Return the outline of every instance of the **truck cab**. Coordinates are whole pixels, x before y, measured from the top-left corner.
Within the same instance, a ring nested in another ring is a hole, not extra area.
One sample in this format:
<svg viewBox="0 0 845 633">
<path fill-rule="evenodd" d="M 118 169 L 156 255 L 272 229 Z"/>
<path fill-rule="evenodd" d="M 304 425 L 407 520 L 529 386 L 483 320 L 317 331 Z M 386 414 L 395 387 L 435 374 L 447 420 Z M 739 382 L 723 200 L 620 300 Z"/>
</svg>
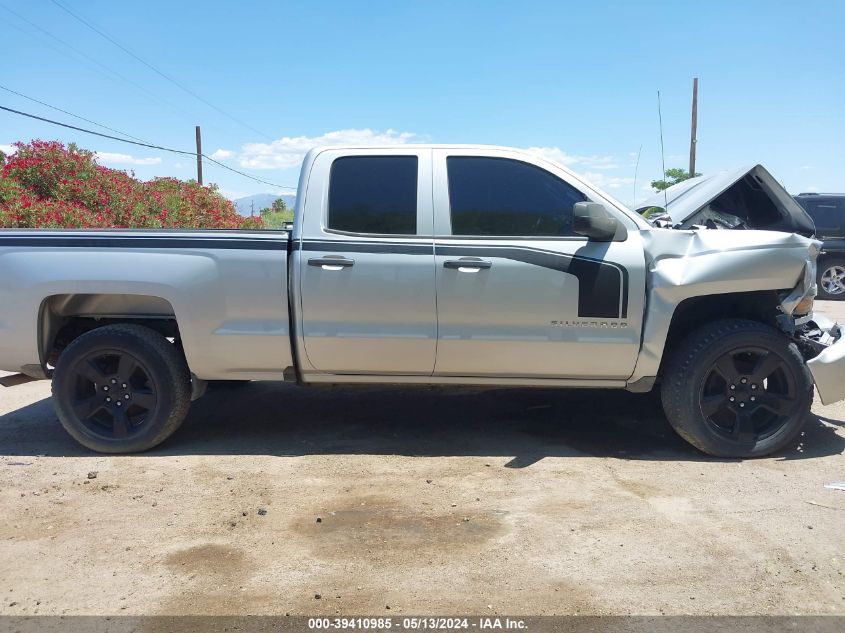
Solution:
<svg viewBox="0 0 845 633">
<path fill-rule="evenodd" d="M 305 160 L 293 233 L 292 284 L 300 292 L 294 321 L 301 324 L 299 364 L 304 380 L 318 382 L 340 374 L 348 381 L 369 375 L 441 382 L 531 381 L 614 382 L 623 387 L 637 360 L 642 323 L 645 281 L 644 248 L 638 232 L 643 222 L 572 174 L 537 157 L 516 150 L 469 147 L 394 147 L 357 153 L 348 149 L 314 149 Z M 573 215 L 577 203 L 600 202 L 621 230 L 605 241 L 591 240 L 576 227 Z"/>
</svg>

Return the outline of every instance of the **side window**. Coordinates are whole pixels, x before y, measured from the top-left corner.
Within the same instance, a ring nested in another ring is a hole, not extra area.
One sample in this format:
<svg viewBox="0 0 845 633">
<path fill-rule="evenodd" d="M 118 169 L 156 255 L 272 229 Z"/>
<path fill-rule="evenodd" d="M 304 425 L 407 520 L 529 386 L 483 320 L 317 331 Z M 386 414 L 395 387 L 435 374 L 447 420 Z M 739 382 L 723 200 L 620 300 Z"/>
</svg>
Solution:
<svg viewBox="0 0 845 633">
<path fill-rule="evenodd" d="M 447 158 L 452 235 L 523 236 L 572 236 L 572 218 L 573 206 L 576 202 L 588 200 L 585 195 L 561 179 L 536 166 L 516 160 L 491 157 L 469 157 L 458 156 Z"/>
<path fill-rule="evenodd" d="M 818 228 L 825 229 L 838 229 L 845 224 L 845 199 L 838 200 L 834 198 L 814 200 L 806 202 L 806 208 L 809 214 Z"/>
<path fill-rule="evenodd" d="M 351 156 L 336 159 L 332 164 L 330 176 L 327 226 L 331 229 L 360 233 L 391 234 L 416 234 L 418 162 L 417 156 Z"/>
</svg>

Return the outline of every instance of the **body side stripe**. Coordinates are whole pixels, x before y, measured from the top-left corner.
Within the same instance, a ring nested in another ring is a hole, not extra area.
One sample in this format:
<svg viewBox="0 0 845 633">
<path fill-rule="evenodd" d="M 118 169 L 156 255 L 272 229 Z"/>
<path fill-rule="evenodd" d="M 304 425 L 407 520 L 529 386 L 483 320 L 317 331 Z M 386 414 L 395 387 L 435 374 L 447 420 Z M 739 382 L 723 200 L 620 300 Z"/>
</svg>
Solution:
<svg viewBox="0 0 845 633">
<path fill-rule="evenodd" d="M 175 237 L 165 236 L 159 237 L 141 236 L 137 237 L 123 236 L 119 237 L 101 236 L 0 236 L 0 247 L 46 247 L 69 248 L 137 248 L 170 249 L 187 248 L 253 250 L 276 250 L 287 251 L 288 240 L 237 238 Z"/>
</svg>

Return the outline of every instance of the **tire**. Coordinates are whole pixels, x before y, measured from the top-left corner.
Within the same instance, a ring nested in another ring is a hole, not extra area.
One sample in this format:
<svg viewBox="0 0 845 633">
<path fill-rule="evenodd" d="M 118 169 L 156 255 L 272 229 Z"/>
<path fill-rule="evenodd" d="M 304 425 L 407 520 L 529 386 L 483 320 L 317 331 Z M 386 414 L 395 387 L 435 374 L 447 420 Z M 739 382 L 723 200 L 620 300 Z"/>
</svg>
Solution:
<svg viewBox="0 0 845 633">
<path fill-rule="evenodd" d="M 809 416 L 813 395 L 813 380 L 796 345 L 778 330 L 759 322 L 735 319 L 714 322 L 695 331 L 686 338 L 666 363 L 661 389 L 663 407 L 670 424 L 681 437 L 704 453 L 719 457 L 760 457 L 784 448 L 797 436 Z"/>
<path fill-rule="evenodd" d="M 845 258 L 826 258 L 818 263 L 817 272 L 817 282 L 818 294 L 816 298 L 822 300 L 845 300 Z"/>
<path fill-rule="evenodd" d="M 184 358 L 174 345 L 155 331 L 138 325 L 119 324 L 97 328 L 78 337 L 61 353 L 53 377 L 52 388 L 55 410 L 62 425 L 70 435 L 86 448 L 103 453 L 129 453 L 147 450 L 161 443 L 176 431 L 188 412 L 191 396 L 190 374 Z"/>
</svg>

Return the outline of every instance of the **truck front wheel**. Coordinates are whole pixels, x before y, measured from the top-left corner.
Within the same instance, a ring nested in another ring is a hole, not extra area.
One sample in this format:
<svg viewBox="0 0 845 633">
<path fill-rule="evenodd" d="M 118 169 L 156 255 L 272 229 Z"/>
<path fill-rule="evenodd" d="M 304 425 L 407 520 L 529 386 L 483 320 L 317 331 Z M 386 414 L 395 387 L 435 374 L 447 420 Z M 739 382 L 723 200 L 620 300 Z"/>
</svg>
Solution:
<svg viewBox="0 0 845 633">
<path fill-rule="evenodd" d="M 669 359 L 663 373 L 661 393 L 664 410 L 670 423 L 679 435 L 703 452 L 719 457 L 758 457 L 780 450 L 796 437 L 809 416 L 813 395 L 813 380 L 796 345 L 774 328 L 754 321 L 736 319 L 713 322 L 691 333 Z"/>
<path fill-rule="evenodd" d="M 183 357 L 172 343 L 153 330 L 137 325 L 120 324 L 101 327 L 87 332 L 76 339 L 62 352 L 55 369 L 52 387 L 55 409 L 60 422 L 72 437 L 87 448 L 104 453 L 129 453 L 150 449 L 168 438 L 181 425 L 190 405 L 191 387 L 189 370 Z"/>
</svg>

